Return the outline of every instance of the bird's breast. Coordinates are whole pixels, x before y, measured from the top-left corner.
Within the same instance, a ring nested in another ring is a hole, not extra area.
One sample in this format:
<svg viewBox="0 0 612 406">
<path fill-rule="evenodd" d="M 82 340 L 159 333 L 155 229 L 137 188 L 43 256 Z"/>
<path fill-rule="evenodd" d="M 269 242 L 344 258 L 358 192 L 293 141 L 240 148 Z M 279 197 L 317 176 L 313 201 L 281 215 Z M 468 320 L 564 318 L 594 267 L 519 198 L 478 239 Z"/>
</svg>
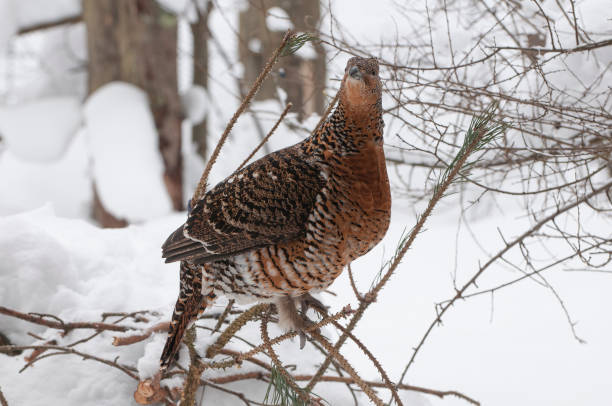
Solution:
<svg viewBox="0 0 612 406">
<path fill-rule="evenodd" d="M 325 203 L 333 213 L 337 228 L 344 244 L 343 255 L 350 261 L 366 253 L 383 238 L 388 228 L 390 217 L 391 198 L 383 148 L 372 140 L 368 140 L 356 154 L 344 156 L 332 171 L 333 175 L 330 181 L 330 202 Z"/>
</svg>

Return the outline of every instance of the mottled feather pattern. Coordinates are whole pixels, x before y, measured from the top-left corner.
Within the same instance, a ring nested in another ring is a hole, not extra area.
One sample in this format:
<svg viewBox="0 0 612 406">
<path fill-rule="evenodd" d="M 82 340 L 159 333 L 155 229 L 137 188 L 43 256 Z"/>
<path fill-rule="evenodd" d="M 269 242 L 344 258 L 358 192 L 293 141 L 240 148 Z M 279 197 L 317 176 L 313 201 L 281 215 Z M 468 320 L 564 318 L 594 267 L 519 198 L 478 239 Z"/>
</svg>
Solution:
<svg viewBox="0 0 612 406">
<path fill-rule="evenodd" d="M 236 173 L 211 190 L 194 208 L 185 228 L 185 235 L 189 238 L 201 242 L 206 249 L 217 255 L 230 254 L 295 238 L 303 234 L 305 221 L 312 209 L 315 197 L 325 183 L 317 168 L 300 159 L 300 151 L 294 146 L 267 156 Z"/>
<path fill-rule="evenodd" d="M 270 154 L 233 174 L 208 192 L 192 209 L 185 224 L 172 233 L 163 246 L 163 256 L 168 262 L 181 261 L 181 286 L 170 333 L 162 358 L 162 367 L 166 367 L 178 349 L 184 330 L 217 295 L 224 295 L 242 302 L 257 301 L 272 301 L 278 306 L 287 301 L 297 300 L 307 294 L 327 288 L 351 261 L 366 253 L 382 239 L 389 225 L 391 200 L 383 149 L 381 91 L 377 60 L 373 59 L 353 58 L 348 62 L 340 93 L 339 104 L 334 112 L 315 134 L 298 144 Z"/>
</svg>

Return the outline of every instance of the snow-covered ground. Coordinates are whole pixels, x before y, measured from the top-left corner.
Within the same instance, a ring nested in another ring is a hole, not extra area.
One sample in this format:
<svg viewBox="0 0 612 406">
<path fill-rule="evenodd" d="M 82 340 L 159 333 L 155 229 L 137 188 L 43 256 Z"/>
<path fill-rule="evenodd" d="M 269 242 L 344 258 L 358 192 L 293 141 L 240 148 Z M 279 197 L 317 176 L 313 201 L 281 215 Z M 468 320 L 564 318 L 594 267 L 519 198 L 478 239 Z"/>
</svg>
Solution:
<svg viewBox="0 0 612 406">
<path fill-rule="evenodd" d="M 82 114 L 71 99 L 83 100 L 83 83 L 56 74 L 58 64 L 66 68 L 68 62 L 51 60 L 41 67 L 31 61 L 31 53 L 43 52 L 46 39 L 28 38 L 12 42 L 7 37 L 21 26 L 39 21 L 37 14 L 27 19 L 18 1 L 0 0 L 0 37 L 0 53 L 6 47 L 25 53 L 17 78 L 0 54 L 0 131 L 4 139 L 0 151 L 0 305 L 21 311 L 52 313 L 68 321 L 98 321 L 103 312 L 129 312 L 147 309 L 160 313 L 148 323 L 169 318 L 178 288 L 177 264 L 164 264 L 160 257 L 160 243 L 185 219 L 185 213 L 172 214 L 162 184 L 153 184 L 138 190 L 117 191 L 119 177 L 103 137 L 113 135 L 113 143 L 123 142 L 111 118 L 125 113 L 124 123 L 131 114 L 118 103 L 143 96 L 128 89 L 112 89 L 89 100 Z M 612 325 L 610 318 L 612 279 L 607 274 L 565 271 L 558 267 L 547 272 L 548 279 L 562 299 L 585 345 L 574 338 L 560 301 L 551 290 L 529 279 L 495 293 L 458 302 L 446 315 L 443 326 L 437 326 L 409 371 L 407 382 L 419 386 L 460 391 L 488 405 L 610 405 L 610 388 Z M 453 196 L 438 208 L 393 278 L 359 324 L 355 334 L 374 352 L 393 380 L 398 378 L 423 334 L 436 315 L 434 304 L 452 297 L 454 273 L 460 286 L 477 270 L 478 265 L 504 246 L 498 228 L 507 240 L 525 230 L 529 223 L 512 199 L 478 205 L 468 212 L 471 230 L 482 246 L 475 244 L 465 226 L 458 229 L 459 211 Z M 0 386 L 10 405 L 108 405 L 131 404 L 136 382 L 116 370 L 71 355 L 41 360 L 20 374 L 26 353 L 13 357 L 0 354 Z M 236 105 L 235 78 L 241 71 L 239 64 L 227 67 L 215 47 L 211 46 L 212 71 L 216 73 L 207 101 L 198 90 L 189 92 L 189 41 L 183 39 L 179 48 L 182 66 L 181 89 L 195 109 L 190 116 L 195 121 L 206 113 L 213 141 L 221 134 Z M 358 40 L 376 44 L 376 38 L 393 38 L 398 28 L 393 3 L 334 1 L 335 18 Z M 81 347 L 102 357 L 135 366 L 144 379 L 154 371 L 165 337 L 158 333 L 141 343 L 125 347 L 112 347 L 113 333 L 105 332 Z M 391 255 L 404 229 L 412 227 L 416 209 L 403 200 L 394 199 L 391 230 L 379 247 L 352 265 L 359 288 L 366 292 L 384 259 Z M 259 141 L 252 120 L 245 115 L 237 123 L 210 178 L 213 184 L 229 175 Z M 109 204 L 137 223 L 121 230 L 101 230 L 88 221 L 93 177 L 107 179 Z M 66 344 L 87 336 L 87 332 L 75 331 L 67 335 L 0 315 L 0 331 L 17 344 L 37 343 L 27 332 Z M 122 161 L 124 165 L 133 157 L 133 168 L 159 174 L 161 170 L 150 141 L 147 112 L 136 111 L 141 118 L 135 125 L 140 141 Z M 307 374 L 321 359 L 310 346 L 299 352 L 296 341 L 281 345 L 282 359 Z M 234 6 L 212 14 L 211 28 L 230 50 L 236 46 L 231 24 L 237 25 Z M 335 310 L 355 301 L 346 272 L 331 287 L 338 296 L 324 295 L 320 298 Z M 581 4 L 580 14 L 595 31 L 610 17 L 605 0 Z M 204 167 L 188 143 L 184 143 L 186 190 L 192 191 Z M 367 379 L 379 380 L 374 367 L 350 342 L 342 352 Z M 344 386 L 333 384 L 317 386 L 315 390 L 333 405 L 351 404 L 352 399 Z M 522 274 L 498 264 L 487 271 L 479 285 L 484 289 Z M 465 401 L 450 397 L 444 399 L 403 392 L 407 405 L 466 405 Z M 273 100 L 253 105 L 266 129 L 272 125 L 282 107 Z M 304 136 L 282 124 L 269 145 L 272 150 L 297 142 Z M 229 386 L 250 392 L 254 400 L 262 401 L 267 386 L 255 380 Z M 203 404 L 236 405 L 240 401 L 207 388 Z M 76 56 L 83 57 L 83 26 L 68 29 Z M 57 118 L 57 125 L 34 120 L 15 121 L 18 115 L 2 121 L 3 114 L 22 111 L 41 119 Z M 329 63 L 329 80 L 340 76 L 348 55 L 339 55 Z M 605 226 L 594 213 L 581 213 L 584 221 L 594 228 Z M 74 13 L 77 2 L 61 1 L 58 14 Z M 470 37 L 457 25 L 456 46 L 469 42 Z M 200 350 L 214 338 L 202 331 L 198 336 Z M 35 113 L 52 96 L 57 102 L 43 114 Z M 258 328 L 252 324 L 244 334 L 257 342 Z M 536 245 L 529 247 L 543 261 L 549 254 Z M 270 24 L 286 23 L 278 13 L 269 17 Z M 319 119 L 313 116 L 304 125 L 311 129 Z M 597 75 L 586 63 L 582 75 Z M 115 96 L 118 111 L 109 111 Z M 245 349 L 240 342 L 232 342 L 232 348 Z M 219 302 L 212 311 L 221 311 L 225 303 Z M 578 56 L 568 62 L 580 67 Z M 150 191 L 153 201 L 141 195 Z M 575 80 L 559 76 L 559 82 Z M 142 101 L 132 105 L 137 111 Z"/>
</svg>

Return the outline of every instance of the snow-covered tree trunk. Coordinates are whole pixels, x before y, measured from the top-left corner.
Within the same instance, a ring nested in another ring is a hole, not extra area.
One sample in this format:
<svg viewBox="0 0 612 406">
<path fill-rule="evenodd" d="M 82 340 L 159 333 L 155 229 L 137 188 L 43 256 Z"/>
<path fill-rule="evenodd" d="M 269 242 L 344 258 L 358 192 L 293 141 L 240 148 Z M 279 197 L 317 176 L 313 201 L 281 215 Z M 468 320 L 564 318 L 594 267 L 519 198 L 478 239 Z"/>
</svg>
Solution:
<svg viewBox="0 0 612 406">
<path fill-rule="evenodd" d="M 175 16 L 166 12 L 153 0 L 120 1 L 116 0 L 83 0 L 83 15 L 88 34 L 89 80 L 89 94 L 93 93 L 100 87 L 112 81 L 124 81 L 138 86 L 147 93 L 158 134 L 159 148 L 164 164 L 164 182 L 173 206 L 177 210 L 182 208 L 181 109 L 177 86 L 177 22 Z M 99 198 L 98 193 L 94 193 L 94 217 L 104 227 L 115 227 L 127 224 L 125 220 L 117 217 L 104 206 Z"/>
<path fill-rule="evenodd" d="M 240 37 L 246 40 L 239 42 L 239 57 L 245 68 L 244 83 L 253 83 L 262 68 L 268 55 L 273 51 L 284 35 L 287 29 L 292 29 L 298 32 L 317 32 L 320 16 L 320 5 L 318 1 L 282 0 L 267 0 L 259 2 L 249 2 L 248 8 L 240 13 L 239 21 L 240 27 Z M 276 88 L 280 86 L 287 94 L 287 101 L 292 102 L 300 120 L 313 113 L 322 114 L 325 109 L 325 96 L 321 85 L 326 75 L 325 54 L 322 45 L 309 43 L 293 55 L 283 58 L 279 62 L 271 80 L 265 82 L 255 98 L 262 100 L 276 98 Z"/>
</svg>

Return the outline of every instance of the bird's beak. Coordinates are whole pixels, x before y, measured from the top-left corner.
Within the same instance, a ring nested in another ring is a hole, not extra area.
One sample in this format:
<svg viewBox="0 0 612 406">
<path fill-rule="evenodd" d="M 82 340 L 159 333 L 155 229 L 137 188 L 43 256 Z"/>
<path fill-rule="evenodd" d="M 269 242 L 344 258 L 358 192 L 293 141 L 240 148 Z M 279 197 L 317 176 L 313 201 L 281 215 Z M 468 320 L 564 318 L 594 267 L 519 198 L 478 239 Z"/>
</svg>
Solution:
<svg viewBox="0 0 612 406">
<path fill-rule="evenodd" d="M 349 74 L 351 78 L 359 80 L 362 78 L 362 75 L 357 66 L 352 66 L 349 70 Z"/>
</svg>

